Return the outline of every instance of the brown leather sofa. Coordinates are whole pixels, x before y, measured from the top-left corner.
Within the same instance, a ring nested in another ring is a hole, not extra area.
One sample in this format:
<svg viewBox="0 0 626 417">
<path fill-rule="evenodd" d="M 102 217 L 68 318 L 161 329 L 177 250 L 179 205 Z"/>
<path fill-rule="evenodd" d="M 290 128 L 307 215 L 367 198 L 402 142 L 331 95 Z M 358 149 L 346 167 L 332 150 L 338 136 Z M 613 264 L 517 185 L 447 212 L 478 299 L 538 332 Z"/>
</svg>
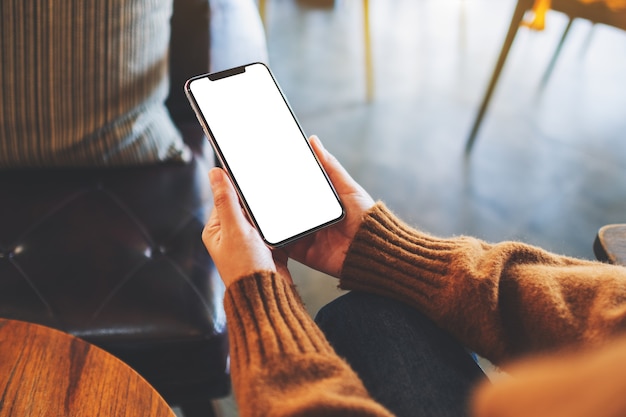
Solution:
<svg viewBox="0 0 626 417">
<path fill-rule="evenodd" d="M 193 162 L 186 164 L 175 163 L 119 169 L 0 170 L 0 316 L 43 324 L 74 334 L 118 356 L 145 377 L 170 404 L 179 406 L 186 416 L 213 415 L 212 399 L 229 394 L 228 346 L 226 326 L 222 303 L 223 285 L 201 241 L 201 232 L 211 204 L 206 172 L 213 163 L 212 153 L 207 152 L 206 140 L 183 94 L 183 82 L 191 76 L 207 72 L 209 65 L 210 8 L 206 0 L 175 0 L 171 44 L 171 94 L 166 104 L 194 154 Z M 236 3 L 227 13 L 238 13 Z"/>
</svg>

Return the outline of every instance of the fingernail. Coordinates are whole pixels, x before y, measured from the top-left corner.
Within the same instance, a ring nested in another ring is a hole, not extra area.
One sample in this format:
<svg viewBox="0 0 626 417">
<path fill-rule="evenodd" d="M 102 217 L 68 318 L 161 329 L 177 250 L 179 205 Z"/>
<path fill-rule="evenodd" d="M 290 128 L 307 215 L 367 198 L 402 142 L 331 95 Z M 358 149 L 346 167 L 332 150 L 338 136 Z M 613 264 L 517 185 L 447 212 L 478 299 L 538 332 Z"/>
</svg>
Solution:
<svg viewBox="0 0 626 417">
<path fill-rule="evenodd" d="M 209 171 L 209 179 L 212 187 L 214 187 L 221 183 L 222 179 L 222 175 L 219 168 L 214 168 Z"/>
<path fill-rule="evenodd" d="M 311 138 L 315 143 L 318 148 L 325 151 L 325 148 L 322 142 L 319 138 L 318 136 L 314 135 Z"/>
</svg>

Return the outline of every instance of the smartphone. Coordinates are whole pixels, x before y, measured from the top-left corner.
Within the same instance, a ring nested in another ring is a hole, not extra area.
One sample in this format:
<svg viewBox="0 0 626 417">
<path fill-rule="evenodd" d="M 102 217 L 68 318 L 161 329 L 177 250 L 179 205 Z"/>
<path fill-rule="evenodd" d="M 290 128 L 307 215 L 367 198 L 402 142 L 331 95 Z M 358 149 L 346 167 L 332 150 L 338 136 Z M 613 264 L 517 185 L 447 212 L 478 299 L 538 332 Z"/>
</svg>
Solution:
<svg viewBox="0 0 626 417">
<path fill-rule="evenodd" d="M 344 215 L 344 209 L 337 194 L 317 158 L 275 78 L 267 66 L 261 63 L 254 63 L 219 72 L 198 76 L 188 80 L 185 86 L 185 92 L 222 166 L 228 174 L 236 189 L 243 207 L 265 242 L 272 247 L 282 246 L 341 220 Z"/>
</svg>

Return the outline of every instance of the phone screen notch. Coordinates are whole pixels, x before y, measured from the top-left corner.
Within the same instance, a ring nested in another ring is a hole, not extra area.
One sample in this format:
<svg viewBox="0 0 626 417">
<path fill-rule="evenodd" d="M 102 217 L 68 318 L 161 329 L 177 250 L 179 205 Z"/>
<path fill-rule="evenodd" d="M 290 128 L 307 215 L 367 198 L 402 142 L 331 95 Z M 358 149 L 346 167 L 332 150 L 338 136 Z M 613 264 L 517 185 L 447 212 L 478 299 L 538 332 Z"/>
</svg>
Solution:
<svg viewBox="0 0 626 417">
<path fill-rule="evenodd" d="M 246 66 L 239 66 L 241 67 L 237 67 L 222 71 L 214 73 L 208 75 L 209 80 L 214 81 L 225 78 L 235 75 L 243 73 L 246 71 Z"/>
</svg>

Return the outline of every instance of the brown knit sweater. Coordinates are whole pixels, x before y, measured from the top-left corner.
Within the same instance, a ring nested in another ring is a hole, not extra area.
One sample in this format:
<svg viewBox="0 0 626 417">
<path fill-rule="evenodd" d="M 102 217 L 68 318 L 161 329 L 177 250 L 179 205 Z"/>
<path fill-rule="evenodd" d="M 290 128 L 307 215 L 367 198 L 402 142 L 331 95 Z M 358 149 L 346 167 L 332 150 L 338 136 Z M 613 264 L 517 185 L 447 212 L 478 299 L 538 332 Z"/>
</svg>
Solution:
<svg viewBox="0 0 626 417">
<path fill-rule="evenodd" d="M 593 347 L 614 339 L 626 328 L 626 268 L 554 255 L 538 248 L 515 242 L 491 244 L 469 237 L 442 239 L 427 235 L 401 222 L 380 202 L 368 213 L 347 254 L 340 281 L 341 288 L 381 294 L 409 304 L 422 311 L 476 352 L 498 364 L 527 355 L 568 347 Z M 383 416 L 391 414 L 370 398 L 357 376 L 334 352 L 306 312 L 295 290 L 270 273 L 259 272 L 234 283 L 228 288 L 225 301 L 231 344 L 231 364 L 234 388 L 242 416 L 329 416 L 334 415 Z M 607 375 L 620 367 L 610 366 L 596 378 L 611 381 L 617 379 L 619 399 L 626 388 L 626 378 Z M 576 355 L 561 367 L 566 370 L 565 381 L 576 379 L 566 374 L 578 360 Z M 585 393 L 594 384 L 585 373 Z M 623 412 L 626 408 L 626 399 L 613 405 Z M 602 415 L 592 403 L 593 415 Z M 618 353 L 620 365 L 626 355 Z"/>
</svg>

